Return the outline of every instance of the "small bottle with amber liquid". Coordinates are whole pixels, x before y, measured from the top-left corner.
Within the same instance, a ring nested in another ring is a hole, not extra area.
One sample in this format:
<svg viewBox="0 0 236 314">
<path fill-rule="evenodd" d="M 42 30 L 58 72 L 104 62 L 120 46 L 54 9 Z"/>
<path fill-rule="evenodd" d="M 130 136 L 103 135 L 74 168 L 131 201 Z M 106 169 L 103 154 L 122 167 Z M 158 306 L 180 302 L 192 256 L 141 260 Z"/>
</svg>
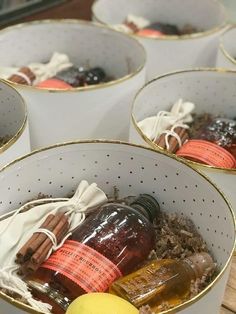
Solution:
<svg viewBox="0 0 236 314">
<path fill-rule="evenodd" d="M 154 312 L 159 312 L 160 306 L 163 302 L 168 304 L 171 307 L 178 305 L 185 301 L 190 294 L 191 282 L 205 275 L 215 269 L 215 265 L 211 257 L 208 253 L 202 252 L 193 255 L 181 261 L 166 259 L 153 261 L 146 266 L 126 276 L 119 279 L 112 284 L 110 288 L 110 293 L 115 294 L 127 300 L 138 308 L 144 305 L 149 305 Z"/>
<path fill-rule="evenodd" d="M 91 213 L 82 224 L 73 233 L 70 239 L 65 242 L 63 246 L 50 256 L 33 275 L 26 278 L 28 284 L 32 290 L 33 295 L 37 298 L 53 306 L 52 312 L 58 314 L 64 313 L 71 301 L 82 294 L 92 292 L 103 292 L 108 290 L 110 285 L 118 278 L 131 272 L 148 257 L 149 253 L 155 248 L 155 230 L 152 223 L 159 213 L 159 206 L 156 200 L 149 195 L 142 194 L 129 206 L 118 203 L 107 203 Z"/>
</svg>

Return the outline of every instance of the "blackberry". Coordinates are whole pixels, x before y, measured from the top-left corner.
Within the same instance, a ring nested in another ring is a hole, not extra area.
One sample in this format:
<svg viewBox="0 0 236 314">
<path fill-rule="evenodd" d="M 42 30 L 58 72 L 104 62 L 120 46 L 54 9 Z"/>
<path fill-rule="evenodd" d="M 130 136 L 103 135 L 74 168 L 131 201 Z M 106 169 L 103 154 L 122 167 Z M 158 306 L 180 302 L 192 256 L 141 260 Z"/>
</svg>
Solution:
<svg viewBox="0 0 236 314">
<path fill-rule="evenodd" d="M 156 30 L 161 32 L 162 33 L 166 35 L 180 35 L 179 28 L 178 30 L 177 26 L 171 24 L 159 23 L 154 23 L 150 25 L 146 28 Z"/>
<path fill-rule="evenodd" d="M 54 78 L 61 80 L 74 87 L 84 86 L 83 85 L 85 73 L 86 71 L 82 68 L 78 68 L 74 66 L 71 67 L 57 73 L 55 77 Z"/>
<path fill-rule="evenodd" d="M 100 83 L 105 81 L 106 77 L 106 75 L 103 69 L 99 67 L 96 67 L 91 69 L 87 71 L 86 70 L 85 79 L 85 83 L 89 85 L 99 84 Z"/>
</svg>

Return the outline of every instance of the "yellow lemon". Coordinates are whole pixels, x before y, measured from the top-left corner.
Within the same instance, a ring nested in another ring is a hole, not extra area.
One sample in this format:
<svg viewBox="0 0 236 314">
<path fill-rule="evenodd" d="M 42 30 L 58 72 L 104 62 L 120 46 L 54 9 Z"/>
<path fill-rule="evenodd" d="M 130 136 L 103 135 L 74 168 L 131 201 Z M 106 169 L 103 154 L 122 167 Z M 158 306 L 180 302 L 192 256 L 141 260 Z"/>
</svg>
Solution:
<svg viewBox="0 0 236 314">
<path fill-rule="evenodd" d="M 127 301 L 115 295 L 107 293 L 88 293 L 90 294 L 85 294 L 79 297 L 72 302 L 68 308 L 66 314 L 138 314 L 139 312 L 134 306 Z"/>
</svg>

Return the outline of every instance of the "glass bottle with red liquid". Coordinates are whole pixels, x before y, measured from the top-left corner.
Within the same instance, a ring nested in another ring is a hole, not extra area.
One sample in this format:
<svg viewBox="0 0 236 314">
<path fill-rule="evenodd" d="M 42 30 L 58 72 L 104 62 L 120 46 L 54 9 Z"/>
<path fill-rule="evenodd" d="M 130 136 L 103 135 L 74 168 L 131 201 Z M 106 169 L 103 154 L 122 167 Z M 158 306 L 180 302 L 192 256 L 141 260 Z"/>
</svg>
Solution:
<svg viewBox="0 0 236 314">
<path fill-rule="evenodd" d="M 56 314 L 61 314 L 65 312 L 70 302 L 80 295 L 91 292 L 97 292 L 107 291 L 112 282 L 118 278 L 131 272 L 147 258 L 149 254 L 155 247 L 155 230 L 152 222 L 158 216 L 159 210 L 159 206 L 156 200 L 148 194 L 142 194 L 129 206 L 118 203 L 108 203 L 102 206 L 89 215 L 83 223 L 73 233 L 70 239 L 65 242 L 63 246 L 50 256 L 48 260 L 44 262 L 38 270 L 26 280 L 31 289 L 34 296 L 53 306 L 52 312 Z"/>
</svg>

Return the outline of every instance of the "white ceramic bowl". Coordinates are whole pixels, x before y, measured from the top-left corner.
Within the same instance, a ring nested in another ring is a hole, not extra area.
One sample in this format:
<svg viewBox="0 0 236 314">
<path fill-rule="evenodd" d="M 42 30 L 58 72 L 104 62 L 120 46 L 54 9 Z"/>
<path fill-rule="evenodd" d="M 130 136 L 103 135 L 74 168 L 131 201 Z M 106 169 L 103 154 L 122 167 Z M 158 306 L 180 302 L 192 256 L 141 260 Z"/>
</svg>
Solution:
<svg viewBox="0 0 236 314">
<path fill-rule="evenodd" d="M 145 83 L 145 68 L 146 56 L 143 48 L 138 41 L 128 36 L 105 27 L 88 22 L 74 20 L 46 21 L 27 23 L 7 28 L 0 32 L 0 58 L 2 66 L 24 66 L 31 62 L 44 62 L 50 59 L 54 51 L 68 54 L 73 63 L 78 64 L 103 67 L 109 76 L 115 77 L 113 81 L 97 85 L 77 88 L 68 91 L 56 90 L 46 90 L 12 83 L 24 97 L 28 105 L 31 141 L 33 149 L 63 141 L 76 139 L 103 138 L 127 140 L 128 136 L 130 107 L 131 101 L 136 91 Z"/>
<path fill-rule="evenodd" d="M 178 36 L 166 36 L 154 39 L 140 36 L 136 36 L 144 46 L 147 52 L 148 60 L 147 66 L 148 80 L 166 72 L 175 70 L 202 66 L 207 67 L 215 66 L 217 50 L 218 38 L 225 26 L 227 17 L 224 7 L 217 0 L 173 0 L 169 1 L 163 0 L 118 0 L 114 1 L 106 0 L 97 0 L 93 6 L 93 20 L 109 25 L 122 23 L 129 13 L 147 18 L 152 22 L 172 23 L 182 28 L 186 24 L 190 24 L 201 31 L 192 35 Z"/>
<path fill-rule="evenodd" d="M 232 118 L 236 116 L 236 105 L 235 107 L 236 95 L 235 89 L 236 83 L 236 72 L 213 69 L 201 69 L 197 70 L 189 70 L 171 73 L 161 76 L 155 80 L 146 85 L 137 95 L 133 105 L 130 132 L 130 141 L 134 143 L 140 143 L 158 150 L 161 149 L 146 137 L 136 123 L 149 116 L 151 116 L 162 110 L 170 110 L 171 105 L 175 103 L 180 98 L 190 101 L 196 104 L 195 112 L 200 113 L 209 112 L 215 114 L 222 114 L 227 117 Z M 185 160 L 191 165 L 207 174 L 224 192 L 232 204 L 236 213 L 236 196 L 235 192 L 236 178 L 236 169 L 224 169 L 207 166 Z"/>
<path fill-rule="evenodd" d="M 219 43 L 218 50 L 216 66 L 218 67 L 227 68 L 231 69 L 236 70 L 236 28 L 234 25 L 230 27 L 221 35 Z"/>
<path fill-rule="evenodd" d="M 120 196 L 137 195 L 141 193 L 148 193 L 157 198 L 162 209 L 171 212 L 179 212 L 191 218 L 206 241 L 219 266 L 220 272 L 213 282 L 195 298 L 174 309 L 174 312 L 183 314 L 218 313 L 221 304 L 229 272 L 230 262 L 233 252 L 235 241 L 235 228 L 234 215 L 222 193 L 208 180 L 201 174 L 181 161 L 150 149 L 120 142 L 97 141 L 85 142 L 64 143 L 34 152 L 12 163 L 0 172 L 0 193 L 1 197 L 0 208 L 0 214 L 7 213 L 28 200 L 37 196 L 39 192 L 53 196 L 64 196 L 74 191 L 81 179 L 85 179 L 90 183 L 95 182 L 108 194 L 112 195 L 113 187 L 116 186 L 119 190 Z M 1 302 L 1 309 L 2 313 L 21 314 L 28 312 L 35 313 L 36 312 L 0 292 Z"/>
<path fill-rule="evenodd" d="M 27 116 L 27 111 L 25 103 L 23 99 L 17 91 L 8 84 L 0 80 L 0 137 L 3 138 L 7 137 L 7 141 L 4 145 L 0 146 L 0 167 L 2 167 L 11 161 L 20 156 L 30 152 L 30 144 L 28 123 Z"/>
</svg>

